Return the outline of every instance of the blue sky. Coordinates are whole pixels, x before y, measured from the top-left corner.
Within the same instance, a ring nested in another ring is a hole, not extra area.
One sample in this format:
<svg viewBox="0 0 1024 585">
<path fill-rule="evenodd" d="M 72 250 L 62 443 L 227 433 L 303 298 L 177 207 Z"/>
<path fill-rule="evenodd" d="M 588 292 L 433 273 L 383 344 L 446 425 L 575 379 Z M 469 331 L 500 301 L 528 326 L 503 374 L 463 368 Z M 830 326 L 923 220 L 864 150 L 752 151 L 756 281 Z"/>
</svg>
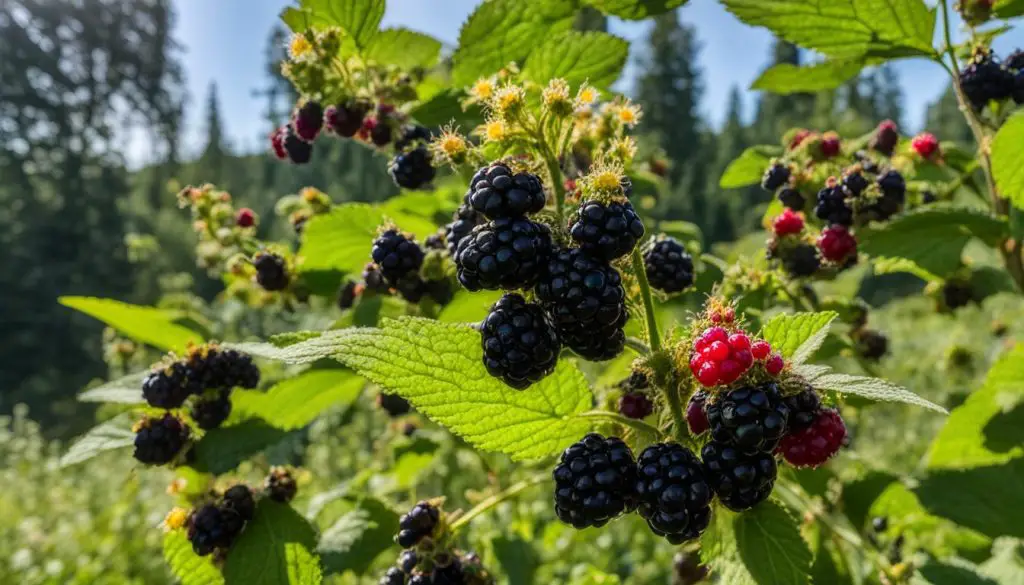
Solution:
<svg viewBox="0 0 1024 585">
<path fill-rule="evenodd" d="M 191 103 L 186 124 L 186 150 L 191 153 L 198 149 L 203 132 L 202 105 L 209 83 L 217 81 L 226 132 L 236 150 L 250 151 L 263 148 L 265 131 L 261 114 L 264 102 L 251 94 L 264 83 L 263 51 L 268 33 L 287 0 L 175 0 L 178 17 L 175 36 L 184 47 L 183 58 Z M 681 11 L 683 20 L 696 26 L 701 48 L 700 65 L 704 73 L 706 90 L 702 108 L 713 123 L 721 122 L 730 89 L 734 84 L 745 90 L 763 68 L 771 37 L 765 30 L 748 27 L 726 12 L 716 0 L 691 0 Z M 456 44 L 460 25 L 480 0 L 388 0 L 384 26 L 403 26 L 431 34 L 452 47 Z M 945 84 L 944 73 L 937 65 L 919 59 L 897 63 L 905 95 L 906 122 L 915 130 L 920 124 L 925 106 L 940 94 Z M 610 31 L 638 45 L 646 36 L 648 24 L 613 21 Z M 1024 44 L 1024 34 L 1018 30 L 996 46 L 1005 52 L 1015 45 Z M 144 162 L 149 156 L 144 141 L 138 139 L 132 149 L 134 162 Z M 756 92 L 745 92 L 747 111 L 751 110 Z"/>
</svg>

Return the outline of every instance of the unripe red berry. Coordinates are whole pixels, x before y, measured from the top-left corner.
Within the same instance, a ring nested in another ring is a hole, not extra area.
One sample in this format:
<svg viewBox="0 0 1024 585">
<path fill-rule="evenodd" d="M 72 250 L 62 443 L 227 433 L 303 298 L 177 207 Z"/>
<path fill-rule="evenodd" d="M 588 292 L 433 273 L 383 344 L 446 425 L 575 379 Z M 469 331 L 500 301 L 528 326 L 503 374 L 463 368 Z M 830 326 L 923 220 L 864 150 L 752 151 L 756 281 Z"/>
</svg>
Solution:
<svg viewBox="0 0 1024 585">
<path fill-rule="evenodd" d="M 733 308 L 729 307 L 724 312 L 723 317 L 726 323 L 733 323 L 735 319 L 735 312 Z"/>
<path fill-rule="evenodd" d="M 246 228 L 254 226 L 256 222 L 256 215 L 254 211 L 248 208 L 240 208 L 236 214 L 236 225 L 242 228 Z"/>
<path fill-rule="evenodd" d="M 712 361 L 704 361 L 701 365 L 696 375 L 697 379 L 703 386 L 708 387 L 716 385 L 719 380 L 719 367 L 717 363 Z"/>
<path fill-rule="evenodd" d="M 827 158 L 831 158 L 836 156 L 840 153 L 841 147 L 841 140 L 838 134 L 831 132 L 827 132 L 822 136 L 821 147 L 821 154 Z"/>
<path fill-rule="evenodd" d="M 758 340 L 751 345 L 751 352 L 754 358 L 758 360 L 762 360 L 768 357 L 771 352 L 771 347 L 769 343 L 762 340 Z"/>
<path fill-rule="evenodd" d="M 810 130 L 804 129 L 799 129 L 793 136 L 789 144 L 789 149 L 792 150 L 798 148 L 807 138 L 813 134 Z"/>
<path fill-rule="evenodd" d="M 620 414 L 628 418 L 635 419 L 642 419 L 653 413 L 653 404 L 649 397 L 643 392 L 630 392 L 622 396 L 619 401 L 618 406 Z"/>
<path fill-rule="evenodd" d="M 702 336 L 697 338 L 694 342 L 694 352 L 700 353 L 710 344 L 710 340 Z"/>
<path fill-rule="evenodd" d="M 270 135 L 270 139 L 273 153 L 279 160 L 287 160 L 288 155 L 284 145 L 285 139 L 287 134 L 284 128 L 279 128 Z"/>
<path fill-rule="evenodd" d="M 765 368 L 768 373 L 773 376 L 779 375 L 785 367 L 785 362 L 782 356 L 776 353 L 769 357 L 765 364 Z"/>
<path fill-rule="evenodd" d="M 732 358 L 742 366 L 744 370 L 748 369 L 754 364 L 754 358 L 751 351 L 747 349 L 734 351 Z"/>
<path fill-rule="evenodd" d="M 847 436 L 847 429 L 838 411 L 831 409 L 823 409 L 812 424 L 807 428 L 797 432 L 785 435 L 776 451 L 782 454 L 786 461 L 797 467 L 817 467 L 825 463 L 838 452 Z"/>
<path fill-rule="evenodd" d="M 845 226 L 839 225 L 834 225 L 824 229 L 816 242 L 823 258 L 829 261 L 837 263 L 841 263 L 847 259 L 851 255 L 856 253 L 857 247 L 857 243 L 854 237 Z"/>
<path fill-rule="evenodd" d="M 731 351 L 729 347 L 726 343 L 719 341 L 713 341 L 701 354 L 707 359 L 719 362 L 726 359 L 730 356 Z"/>
<path fill-rule="evenodd" d="M 698 435 L 706 431 L 710 427 L 705 408 L 705 404 L 707 396 L 702 390 L 693 395 L 687 405 L 685 415 L 691 434 Z"/>
<path fill-rule="evenodd" d="M 705 360 L 700 354 L 701 353 L 694 352 L 690 359 L 689 364 L 690 369 L 695 377 L 698 373 Z"/>
<path fill-rule="evenodd" d="M 932 134 L 924 131 L 913 138 L 911 144 L 913 149 L 918 155 L 927 160 L 933 159 L 939 152 L 939 140 Z"/>
<path fill-rule="evenodd" d="M 722 315 L 716 312 L 711 314 L 709 318 L 711 322 L 717 324 L 722 322 L 723 320 Z"/>
<path fill-rule="evenodd" d="M 874 150 L 888 156 L 892 155 L 899 140 L 899 135 L 896 123 L 891 120 L 885 120 L 879 124 L 874 135 L 871 140 L 870 147 Z"/>
<path fill-rule="evenodd" d="M 797 234 L 801 233 L 805 226 L 804 218 L 799 213 L 787 208 L 782 214 L 776 217 L 773 221 L 773 231 L 778 236 L 783 236 Z"/>
</svg>

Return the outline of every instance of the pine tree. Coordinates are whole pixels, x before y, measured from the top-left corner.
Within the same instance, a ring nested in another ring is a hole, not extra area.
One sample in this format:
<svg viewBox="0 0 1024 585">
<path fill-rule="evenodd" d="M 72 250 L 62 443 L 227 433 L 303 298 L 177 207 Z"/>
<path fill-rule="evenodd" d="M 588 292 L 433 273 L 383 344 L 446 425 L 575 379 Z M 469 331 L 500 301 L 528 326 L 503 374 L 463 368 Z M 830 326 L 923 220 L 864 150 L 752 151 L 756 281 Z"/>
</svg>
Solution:
<svg viewBox="0 0 1024 585">
<path fill-rule="evenodd" d="M 199 168 L 204 175 L 200 182 L 209 182 L 216 183 L 221 182 L 225 174 L 225 159 L 229 149 L 225 142 L 216 81 L 209 84 L 206 106 L 206 137 L 204 149 L 201 155 Z"/>
<path fill-rule="evenodd" d="M 748 131 L 743 122 L 743 106 L 741 93 L 738 87 L 733 86 L 730 91 L 725 122 L 715 141 L 715 151 L 706 191 L 716 203 L 713 210 L 710 223 L 711 230 L 705 233 L 706 239 L 711 243 L 733 239 L 735 228 L 744 229 L 756 227 L 756 218 L 753 224 L 747 221 L 751 208 L 757 206 L 763 199 L 763 193 L 758 189 L 746 189 L 724 192 L 717 186 L 720 178 L 730 163 L 738 157 L 749 144 L 747 136 Z M 724 216 L 732 220 L 727 222 L 719 216 Z"/>
</svg>

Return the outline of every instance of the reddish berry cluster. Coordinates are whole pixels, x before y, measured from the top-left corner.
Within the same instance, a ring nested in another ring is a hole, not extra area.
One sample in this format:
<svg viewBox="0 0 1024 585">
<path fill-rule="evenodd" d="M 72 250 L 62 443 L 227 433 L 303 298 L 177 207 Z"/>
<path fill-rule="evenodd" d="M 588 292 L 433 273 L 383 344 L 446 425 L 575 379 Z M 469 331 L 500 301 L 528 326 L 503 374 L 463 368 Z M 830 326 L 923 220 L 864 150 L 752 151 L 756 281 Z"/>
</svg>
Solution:
<svg viewBox="0 0 1024 585">
<path fill-rule="evenodd" d="M 782 455 L 787 462 L 796 467 L 817 467 L 823 464 L 836 454 L 843 445 L 847 435 L 847 431 L 843 420 L 837 409 L 823 408 L 818 411 L 813 423 L 804 429 L 797 430 L 791 429 L 789 433 L 784 436 L 776 452 Z"/>
<path fill-rule="evenodd" d="M 775 218 L 772 225 L 774 233 L 780 237 L 788 235 L 796 235 L 803 232 L 805 225 L 805 221 L 802 214 L 786 208 L 783 213 Z"/>
<path fill-rule="evenodd" d="M 935 135 L 928 132 L 922 132 L 913 138 L 911 144 L 914 151 L 922 158 L 928 160 L 932 160 L 940 154 L 940 147 L 939 142 Z"/>
<path fill-rule="evenodd" d="M 707 329 L 695 340 L 690 361 L 690 369 L 702 386 L 707 387 L 732 384 L 738 380 L 758 361 L 762 361 L 766 371 L 773 376 L 777 376 L 784 369 L 785 363 L 781 355 L 772 353 L 770 345 L 762 340 L 752 341 L 746 332 L 738 331 L 731 334 L 722 326 L 714 326 Z"/>
<path fill-rule="evenodd" d="M 822 137 L 821 145 L 820 147 L 822 155 L 826 158 L 832 158 L 838 155 L 841 149 L 841 140 L 838 134 L 834 132 L 826 132 Z"/>
<path fill-rule="evenodd" d="M 817 245 L 823 258 L 828 261 L 838 264 L 843 264 L 857 254 L 857 242 L 854 236 L 847 227 L 840 225 L 833 225 L 823 230 L 817 241 Z"/>
</svg>

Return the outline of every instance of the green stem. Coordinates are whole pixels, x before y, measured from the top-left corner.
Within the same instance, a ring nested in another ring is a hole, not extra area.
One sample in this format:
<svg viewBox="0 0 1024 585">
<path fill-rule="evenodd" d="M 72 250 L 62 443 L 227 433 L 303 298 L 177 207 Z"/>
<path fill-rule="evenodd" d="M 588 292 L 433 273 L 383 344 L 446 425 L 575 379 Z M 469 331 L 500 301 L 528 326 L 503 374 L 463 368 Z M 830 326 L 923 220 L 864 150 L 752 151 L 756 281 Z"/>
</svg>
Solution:
<svg viewBox="0 0 1024 585">
<path fill-rule="evenodd" d="M 646 345 L 643 341 L 637 338 L 633 337 L 626 337 L 626 346 L 632 349 L 638 353 L 642 355 L 649 355 L 651 352 L 650 347 Z"/>
<path fill-rule="evenodd" d="M 450 528 L 451 532 L 456 532 L 475 518 L 494 507 L 514 497 L 529 488 L 552 480 L 552 478 L 548 473 L 515 483 L 504 490 L 490 496 L 479 503 L 473 508 L 464 514 L 460 516 L 451 524 Z"/>
<path fill-rule="evenodd" d="M 602 420 L 623 426 L 628 427 L 652 437 L 661 438 L 663 435 L 661 431 L 655 427 L 636 419 L 631 419 L 613 412 L 596 410 L 592 410 L 577 415 L 578 417 L 596 419 Z"/>
<path fill-rule="evenodd" d="M 632 253 L 632 262 L 635 275 L 640 289 L 646 316 L 648 340 L 652 352 L 657 352 L 661 350 L 661 341 L 657 321 L 652 293 L 651 292 L 645 269 L 644 261 L 639 247 L 635 247 Z"/>
<path fill-rule="evenodd" d="M 665 397 L 668 404 L 673 423 L 673 436 L 678 443 L 682 445 L 687 445 L 690 441 L 689 433 L 679 396 L 675 388 L 663 388 L 662 393 Z"/>
<path fill-rule="evenodd" d="M 555 197 L 556 214 L 559 225 L 564 227 L 565 217 L 565 197 L 566 195 L 564 185 L 561 179 L 561 173 L 556 156 L 551 154 L 545 144 L 544 151 L 544 156 L 547 167 L 549 178 Z"/>
</svg>

